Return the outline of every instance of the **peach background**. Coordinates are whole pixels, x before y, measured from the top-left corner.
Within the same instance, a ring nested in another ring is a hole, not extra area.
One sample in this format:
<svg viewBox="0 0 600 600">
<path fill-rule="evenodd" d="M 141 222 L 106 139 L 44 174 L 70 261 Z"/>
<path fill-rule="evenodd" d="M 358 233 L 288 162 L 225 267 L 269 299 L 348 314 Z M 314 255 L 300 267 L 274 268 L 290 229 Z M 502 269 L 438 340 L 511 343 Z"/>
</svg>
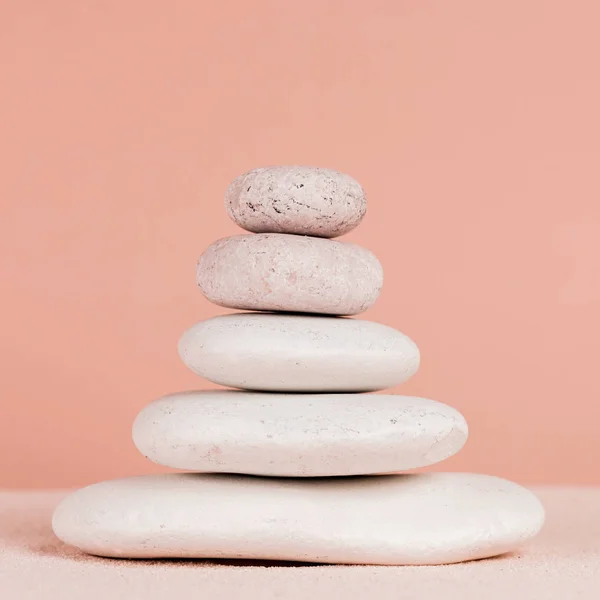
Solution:
<svg viewBox="0 0 600 600">
<path fill-rule="evenodd" d="M 365 316 L 400 328 L 419 343 L 424 361 L 419 375 L 396 391 L 432 397 L 458 407 L 470 421 L 471 438 L 463 452 L 440 468 L 483 471 L 525 482 L 600 483 L 600 376 L 600 110 L 600 5 L 594 1 L 504 0 L 275 1 L 3 0 L 0 6 L 1 391 L 0 487 L 80 486 L 99 479 L 160 470 L 138 455 L 130 439 L 130 424 L 141 406 L 163 393 L 206 385 L 181 365 L 175 347 L 180 333 L 195 321 L 224 312 L 203 299 L 193 281 L 198 254 L 216 238 L 239 232 L 226 215 L 221 198 L 230 179 L 249 168 L 274 163 L 318 164 L 351 173 L 366 187 L 370 202 L 367 219 L 348 239 L 372 248 L 384 265 L 387 280 L 381 299 Z"/>
</svg>

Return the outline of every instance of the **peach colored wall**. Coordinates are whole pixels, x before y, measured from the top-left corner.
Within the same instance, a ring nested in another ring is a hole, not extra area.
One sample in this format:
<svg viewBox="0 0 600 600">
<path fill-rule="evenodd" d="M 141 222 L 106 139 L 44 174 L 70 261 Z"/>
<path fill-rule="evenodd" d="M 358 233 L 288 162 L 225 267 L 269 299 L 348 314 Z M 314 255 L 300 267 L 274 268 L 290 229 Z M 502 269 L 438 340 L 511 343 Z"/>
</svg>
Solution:
<svg viewBox="0 0 600 600">
<path fill-rule="evenodd" d="M 485 471 L 522 481 L 600 483 L 600 37 L 600 5 L 593 0 L 425 1 L 421 0 L 303 1 L 4 0 L 0 5 L 0 200 L 1 204 L 0 487 L 78 486 L 98 479 L 159 470 L 138 455 L 130 439 L 130 424 L 142 405 L 163 393 L 205 385 L 180 363 L 175 346 L 181 331 L 196 321 L 224 311 L 204 300 L 193 283 L 196 257 L 213 239 L 239 232 L 226 215 L 221 198 L 230 179 L 251 167 L 277 163 L 302 163 L 333 167 L 352 174 L 367 188 L 370 204 L 367 219 L 348 239 L 371 248 L 385 265 L 386 285 L 379 303 L 364 316 L 402 329 L 419 343 L 424 361 L 419 375 L 396 391 L 432 397 L 458 407 L 470 421 L 471 437 L 465 450 L 441 468 Z"/>
</svg>

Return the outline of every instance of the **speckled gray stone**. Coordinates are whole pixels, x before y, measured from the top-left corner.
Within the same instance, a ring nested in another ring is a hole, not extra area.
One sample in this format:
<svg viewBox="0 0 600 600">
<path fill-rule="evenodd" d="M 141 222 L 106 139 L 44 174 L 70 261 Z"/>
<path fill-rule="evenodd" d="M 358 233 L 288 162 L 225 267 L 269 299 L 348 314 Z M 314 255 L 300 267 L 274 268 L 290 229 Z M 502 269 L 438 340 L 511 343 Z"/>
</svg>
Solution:
<svg viewBox="0 0 600 600">
<path fill-rule="evenodd" d="M 445 460 L 459 451 L 468 439 L 467 422 L 458 411 L 444 404 L 423 398 L 378 394 L 269 394 L 232 391 L 185 392 L 168 395 L 149 404 L 138 414 L 133 426 L 133 440 L 140 452 L 156 463 L 170 467 L 201 472 L 230 472 L 269 476 L 318 477 L 387 473 L 423 467 Z"/>
<path fill-rule="evenodd" d="M 362 313 L 377 300 L 383 283 L 383 270 L 377 258 L 368 250 L 354 244 L 325 239 L 284 234 L 246 234 L 221 239 L 212 244 L 200 257 L 197 268 L 197 283 L 208 300 L 220 306 L 247 310 L 301 312 L 340 315 L 352 315 Z"/>
<path fill-rule="evenodd" d="M 483 558 L 515 550 L 537 534 L 544 523 L 544 510 L 538 499 L 529 491 L 516 484 L 496 477 L 465 473 L 429 473 L 380 477 L 329 478 L 325 479 L 284 479 L 215 474 L 169 474 L 135 477 L 96 484 L 75 492 L 62 501 L 55 511 L 52 523 L 55 534 L 66 543 L 92 554 L 109 557 L 150 558 L 230 558 L 286 560 L 341 564 L 432 565 Z M 398 594 L 389 597 L 402 597 L 402 573 L 398 573 Z M 447 582 L 454 575 L 445 572 Z M 536 597 L 534 590 L 525 597 Z M 327 589 L 336 590 L 332 583 Z M 203 574 L 197 573 L 199 583 Z"/>
<path fill-rule="evenodd" d="M 226 191 L 225 204 L 229 215 L 236 224 L 249 231 L 257 233 L 289 233 L 330 238 L 342 235 L 354 229 L 366 214 L 367 204 L 364 191 L 357 181 L 348 175 L 329 169 L 304 166 L 275 166 L 255 169 L 236 178 Z"/>
<path fill-rule="evenodd" d="M 263 391 L 306 392 L 365 392 L 391 388 L 406 381 L 418 370 L 420 359 L 419 349 L 412 340 L 392 327 L 365 320 L 321 316 L 242 313 L 216 317 L 198 323 L 185 332 L 179 342 L 179 354 L 186 365 L 197 374 L 213 382 L 230 387 Z"/>
</svg>

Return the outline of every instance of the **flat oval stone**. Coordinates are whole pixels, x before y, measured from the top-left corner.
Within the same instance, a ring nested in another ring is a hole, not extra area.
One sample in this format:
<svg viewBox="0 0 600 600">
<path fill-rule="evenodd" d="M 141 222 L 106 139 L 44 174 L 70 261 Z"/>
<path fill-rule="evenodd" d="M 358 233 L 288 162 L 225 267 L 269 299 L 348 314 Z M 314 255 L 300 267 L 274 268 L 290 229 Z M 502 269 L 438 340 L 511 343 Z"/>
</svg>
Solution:
<svg viewBox="0 0 600 600">
<path fill-rule="evenodd" d="M 364 191 L 358 182 L 350 176 L 330 169 L 302 166 L 275 166 L 255 169 L 236 178 L 226 192 L 225 203 L 228 214 L 236 224 L 249 231 L 257 233 L 287 233 L 330 238 L 342 235 L 354 229 L 366 214 L 367 204 Z"/>
<path fill-rule="evenodd" d="M 317 238 L 282 234 L 246 234 L 221 239 L 212 244 L 200 257 L 197 268 L 197 282 L 202 292 L 209 301 L 224 307 L 247 310 L 301 312 L 341 315 L 352 315 L 362 313 L 377 300 L 383 283 L 383 270 L 377 258 L 369 251 L 355 244 Z"/>
<path fill-rule="evenodd" d="M 224 558 L 280 560 L 343 564 L 412 565 L 434 565 L 484 558 L 515 550 L 537 534 L 544 521 L 544 509 L 532 493 L 514 483 L 490 476 L 461 473 L 435 473 L 379 477 L 333 478 L 322 480 L 274 479 L 234 475 L 171 474 L 145 476 L 104 482 L 80 490 L 64 499 L 53 515 L 53 531 L 62 541 L 94 555 L 126 558 Z"/>
<path fill-rule="evenodd" d="M 179 342 L 179 353 L 183 361 L 192 371 L 213 382 L 230 387 L 262 391 L 307 392 L 362 392 L 380 390 L 393 387 L 405 381 L 418 371 L 420 359 L 419 351 L 415 343 L 399 331 L 379 323 L 355 319 L 316 316 L 243 313 L 215 317 L 198 323 L 185 332 Z"/>
<path fill-rule="evenodd" d="M 201 472 L 217 472 L 296 477 L 323 477 L 396 472 L 427 466 L 444 460 L 459 451 L 468 439 L 467 422 L 458 411 L 444 404 L 423 398 L 377 394 L 264 394 L 222 390 L 218 391 L 192 391 L 168 395 L 149 404 L 138 415 L 133 424 L 133 441 L 142 454 L 154 462 L 170 467 Z"/>
</svg>

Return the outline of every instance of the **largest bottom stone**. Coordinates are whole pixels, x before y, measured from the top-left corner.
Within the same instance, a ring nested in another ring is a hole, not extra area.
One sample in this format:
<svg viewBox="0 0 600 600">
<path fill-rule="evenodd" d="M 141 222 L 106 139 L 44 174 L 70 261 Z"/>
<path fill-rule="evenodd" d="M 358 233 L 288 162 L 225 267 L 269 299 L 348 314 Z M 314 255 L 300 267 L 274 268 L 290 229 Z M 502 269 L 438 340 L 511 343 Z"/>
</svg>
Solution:
<svg viewBox="0 0 600 600">
<path fill-rule="evenodd" d="M 59 539 L 88 553 L 108 557 L 151 558 L 243 558 L 347 564 L 416 565 L 450 563 L 492 556 L 514 550 L 538 533 L 543 523 L 544 511 L 535 495 L 516 484 L 492 476 L 458 473 L 436 473 L 309 480 L 265 478 L 240 475 L 206 474 L 171 474 L 136 477 L 99 483 L 75 492 L 59 505 L 53 517 L 53 528 Z"/>
</svg>

